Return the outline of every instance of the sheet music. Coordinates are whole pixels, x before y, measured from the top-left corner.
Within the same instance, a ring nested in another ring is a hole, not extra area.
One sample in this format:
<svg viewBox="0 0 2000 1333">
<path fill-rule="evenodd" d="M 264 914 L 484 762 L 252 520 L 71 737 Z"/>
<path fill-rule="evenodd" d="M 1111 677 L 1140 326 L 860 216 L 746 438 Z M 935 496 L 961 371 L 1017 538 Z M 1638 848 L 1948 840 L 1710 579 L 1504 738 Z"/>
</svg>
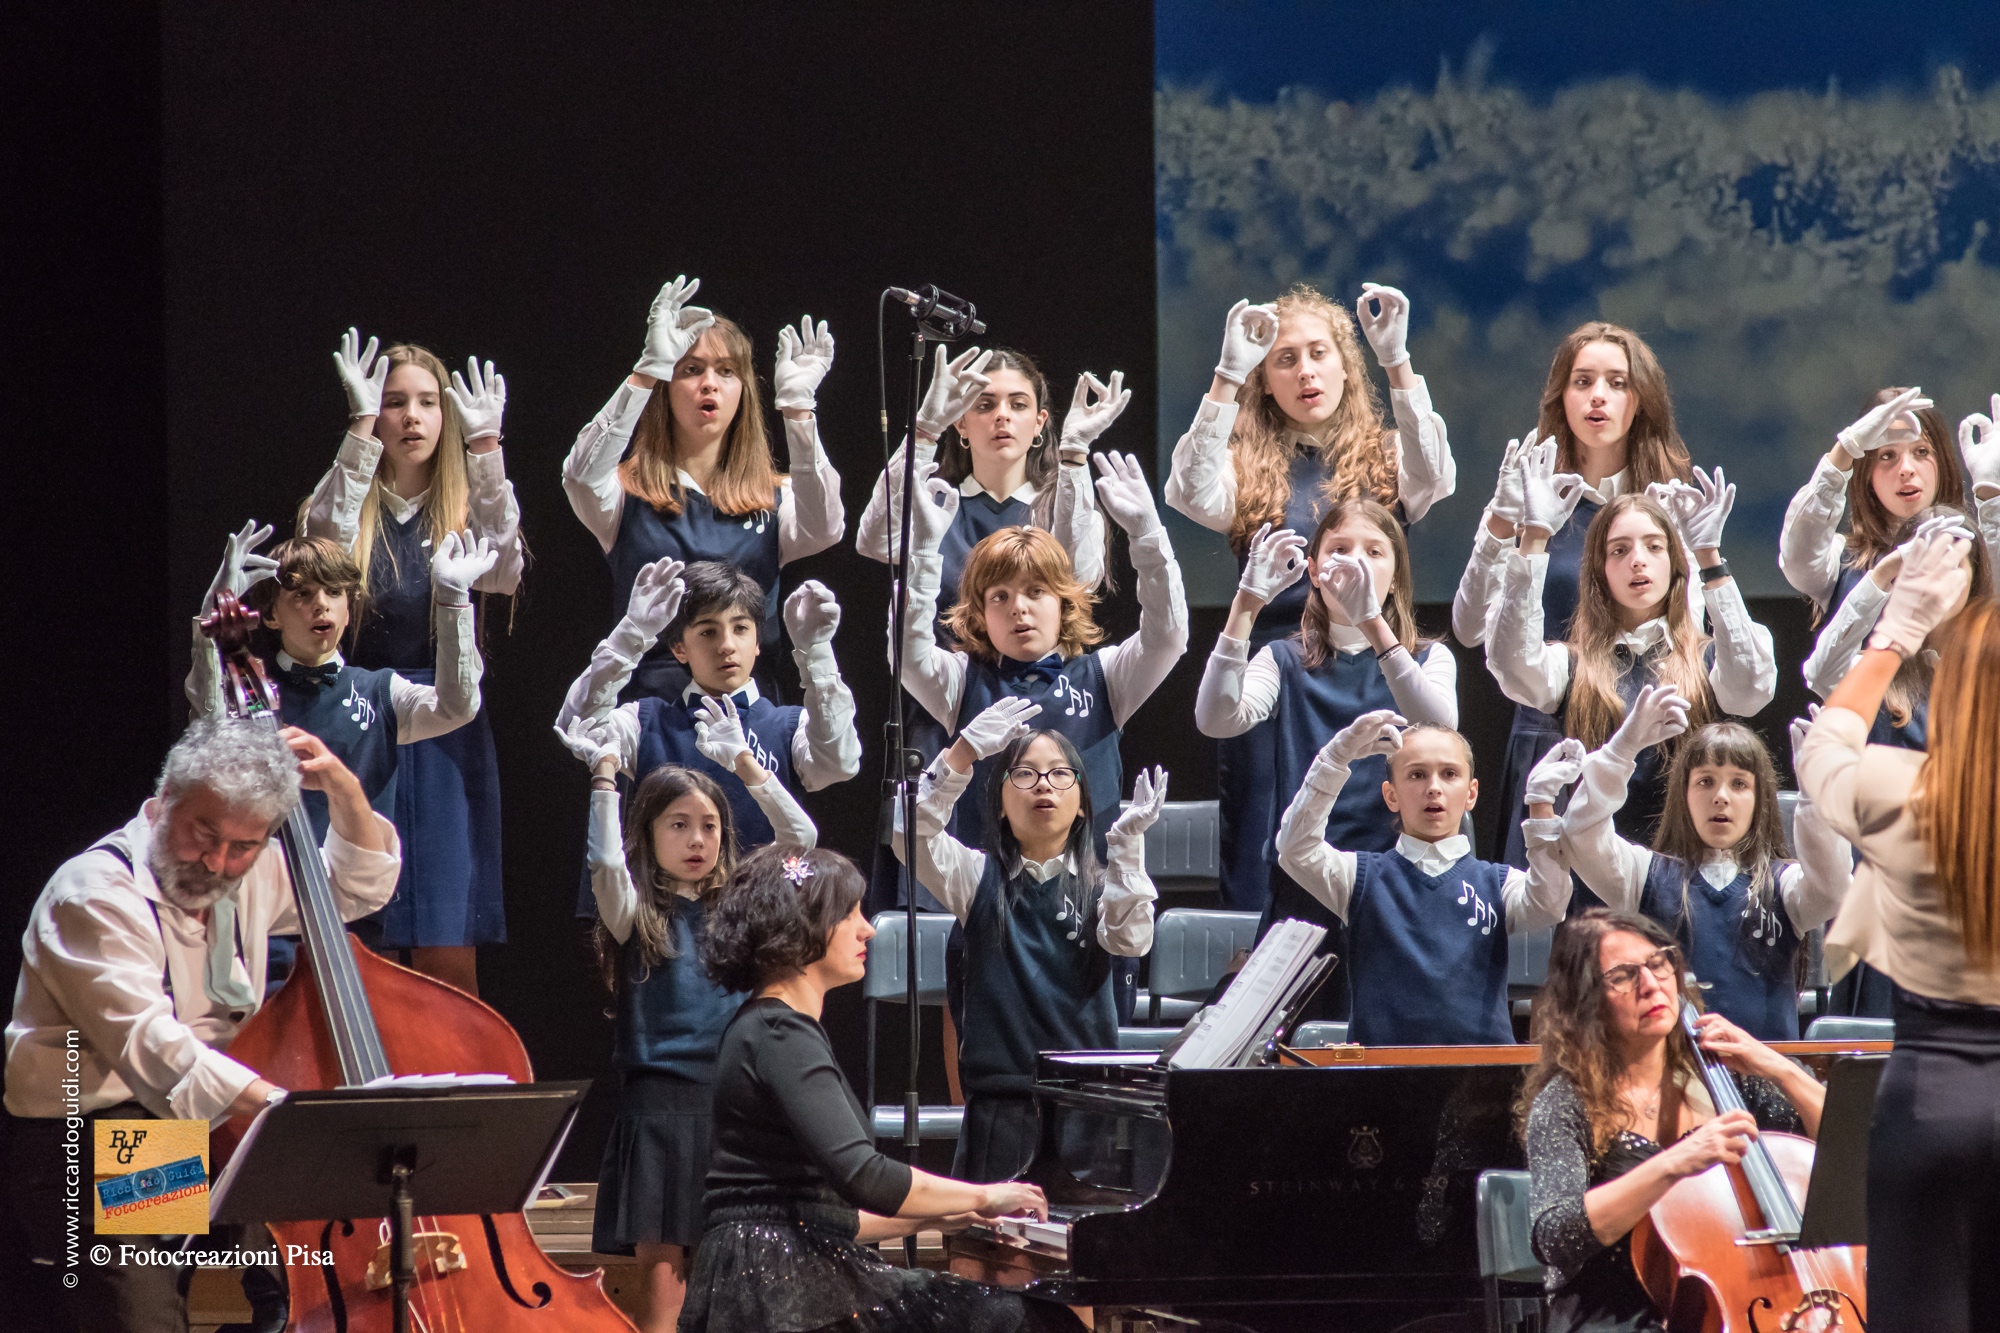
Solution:
<svg viewBox="0 0 2000 1333">
<path fill-rule="evenodd" d="M 1291 918 L 1277 923 L 1258 946 L 1218 1003 L 1206 1010 L 1196 1031 L 1168 1060 L 1170 1069 L 1231 1067 L 1238 1063 L 1247 1044 L 1256 1036 L 1287 997 L 1326 933 L 1324 928 Z"/>
</svg>

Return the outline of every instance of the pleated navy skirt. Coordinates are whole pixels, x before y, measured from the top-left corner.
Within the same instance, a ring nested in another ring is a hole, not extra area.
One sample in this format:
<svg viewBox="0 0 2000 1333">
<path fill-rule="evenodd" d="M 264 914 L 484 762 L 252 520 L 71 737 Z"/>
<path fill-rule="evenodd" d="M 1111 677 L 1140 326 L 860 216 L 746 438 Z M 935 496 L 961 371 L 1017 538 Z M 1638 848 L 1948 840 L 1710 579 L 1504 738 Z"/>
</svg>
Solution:
<svg viewBox="0 0 2000 1333">
<path fill-rule="evenodd" d="M 592 1248 L 596 1253 L 631 1255 L 639 1243 L 693 1246 L 700 1240 L 704 1224 L 703 1195 L 712 1152 L 712 1086 L 648 1070 L 626 1073 L 618 1111 L 605 1145 L 593 1224 Z"/>
</svg>

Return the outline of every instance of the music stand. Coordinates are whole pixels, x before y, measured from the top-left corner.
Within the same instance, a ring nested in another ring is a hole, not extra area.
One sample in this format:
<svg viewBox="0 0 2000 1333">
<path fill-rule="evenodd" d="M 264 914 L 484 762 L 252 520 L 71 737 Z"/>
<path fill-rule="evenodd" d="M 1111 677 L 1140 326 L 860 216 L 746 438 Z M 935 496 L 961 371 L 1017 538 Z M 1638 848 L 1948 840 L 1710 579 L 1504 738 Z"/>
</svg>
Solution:
<svg viewBox="0 0 2000 1333">
<path fill-rule="evenodd" d="M 426 1088 L 406 1086 L 299 1091 L 259 1114 L 211 1192 L 211 1220 L 232 1223 L 387 1217 L 391 1230 L 392 1328 L 407 1333 L 409 1289 L 415 1277 L 414 1189 L 421 1188 L 428 1215 L 469 1215 L 523 1211 L 545 1181 L 578 1112 L 589 1081 Z"/>
<path fill-rule="evenodd" d="M 1883 1055 L 1838 1057 L 1831 1066 L 1797 1246 L 1807 1249 L 1867 1244 L 1866 1191 L 1870 1131 L 1877 1086 L 1888 1057 Z"/>
</svg>

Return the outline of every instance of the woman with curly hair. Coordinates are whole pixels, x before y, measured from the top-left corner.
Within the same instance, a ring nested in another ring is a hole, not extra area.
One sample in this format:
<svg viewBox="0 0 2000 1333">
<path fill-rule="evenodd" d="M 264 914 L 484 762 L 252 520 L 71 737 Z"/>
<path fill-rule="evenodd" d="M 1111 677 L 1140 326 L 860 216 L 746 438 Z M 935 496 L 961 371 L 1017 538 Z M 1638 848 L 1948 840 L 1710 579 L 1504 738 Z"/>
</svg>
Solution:
<svg viewBox="0 0 2000 1333">
<path fill-rule="evenodd" d="M 1682 958 L 1671 933 L 1649 918 L 1593 908 L 1569 920 L 1554 935 L 1547 982 L 1536 1004 L 1533 1036 L 1541 1055 L 1525 1083 L 1518 1106 L 1531 1171 L 1532 1248 L 1548 1269 L 1551 1333 L 1663 1333 L 1666 1326 L 1638 1281 L 1630 1250 L 1630 1232 L 1674 1185 L 1719 1163 L 1739 1163 L 1761 1129 L 1816 1134 L 1825 1092 L 1809 1073 L 1716 1013 L 1698 1018 L 1701 1047 L 1735 1071 L 1746 1109 L 1717 1115 L 1700 1077 L 1698 1055 L 1681 1021 L 1684 999 L 1699 1005 L 1698 992 L 1681 990 Z"/>
<path fill-rule="evenodd" d="M 1360 496 L 1392 509 L 1404 526 L 1415 522 L 1455 489 L 1455 469 L 1443 419 L 1433 410 L 1424 379 L 1414 372 L 1407 349 L 1410 302 L 1399 289 L 1365 283 L 1353 316 L 1304 283 L 1267 305 L 1238 300 L 1227 315 L 1222 355 L 1190 429 L 1176 445 L 1165 493 L 1167 503 L 1196 522 L 1227 537 L 1240 564 L 1248 564 L 1255 535 L 1265 526 L 1309 534 L 1333 501 Z M 1268 889 L 1267 843 L 1280 809 L 1275 781 L 1276 727 L 1267 721 L 1221 743 L 1218 751 L 1222 806 L 1222 890 L 1227 904 L 1250 911 L 1263 907 Z M 1251 652 L 1294 632 L 1309 597 L 1297 586 L 1267 603 L 1251 627 Z M 1364 332 L 1388 380 L 1394 425 L 1384 422 L 1381 402 L 1360 351 Z"/>
<path fill-rule="evenodd" d="M 713 906 L 700 948 L 703 964 L 717 986 L 750 994 L 722 1034 L 713 1109 L 716 1138 L 705 1198 L 707 1216 L 680 1325 L 684 1333 L 763 1333 L 767 1330 L 965 1330 L 1075 1329 L 1082 1326 L 1068 1310 L 932 1271 L 892 1267 L 866 1245 L 926 1228 L 955 1230 L 979 1218 L 1025 1213 L 1046 1218 L 1048 1205 L 1039 1187 L 1019 1182 L 972 1184 L 933 1175 L 883 1155 L 820 1023 L 827 992 L 863 979 L 872 929 L 860 910 L 865 881 L 851 862 L 837 853 L 770 846 L 747 857 Z"/>
</svg>

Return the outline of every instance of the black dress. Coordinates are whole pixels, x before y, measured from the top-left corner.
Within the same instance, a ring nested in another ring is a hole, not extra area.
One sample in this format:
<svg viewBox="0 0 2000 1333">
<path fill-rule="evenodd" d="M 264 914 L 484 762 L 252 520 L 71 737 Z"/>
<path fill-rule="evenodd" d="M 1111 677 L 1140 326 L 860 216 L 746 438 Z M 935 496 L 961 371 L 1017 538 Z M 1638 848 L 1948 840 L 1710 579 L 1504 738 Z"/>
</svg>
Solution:
<svg viewBox="0 0 2000 1333">
<path fill-rule="evenodd" d="M 776 998 L 746 1001 L 726 1029 L 718 1052 L 714 1107 L 715 1151 L 706 1186 L 707 1227 L 697 1250 L 679 1326 L 681 1333 L 811 1333 L 832 1329 L 989 1333 L 1081 1327 L 1068 1310 L 947 1275 L 892 1266 L 857 1241 L 858 1209 L 893 1216 L 912 1186 L 911 1168 L 876 1151 L 863 1114 L 819 1024 Z"/>
<path fill-rule="evenodd" d="M 1631 1256 L 1629 1232 L 1607 1247 L 1593 1233 L 1583 1204 L 1586 1191 L 1631 1170 L 1662 1151 L 1662 1145 L 1628 1130 L 1614 1136 L 1601 1154 L 1592 1153 L 1593 1135 L 1581 1101 L 1567 1078 L 1558 1074 L 1536 1097 L 1526 1125 L 1526 1148 L 1531 1177 L 1532 1248 L 1548 1269 L 1546 1284 L 1550 1300 L 1549 1333 L 1664 1333 L 1665 1328 L 1636 1275 Z M 1798 1133 L 1802 1125 L 1796 1111 L 1774 1084 L 1757 1077 L 1738 1077 L 1743 1099 L 1762 1129 Z"/>
</svg>

